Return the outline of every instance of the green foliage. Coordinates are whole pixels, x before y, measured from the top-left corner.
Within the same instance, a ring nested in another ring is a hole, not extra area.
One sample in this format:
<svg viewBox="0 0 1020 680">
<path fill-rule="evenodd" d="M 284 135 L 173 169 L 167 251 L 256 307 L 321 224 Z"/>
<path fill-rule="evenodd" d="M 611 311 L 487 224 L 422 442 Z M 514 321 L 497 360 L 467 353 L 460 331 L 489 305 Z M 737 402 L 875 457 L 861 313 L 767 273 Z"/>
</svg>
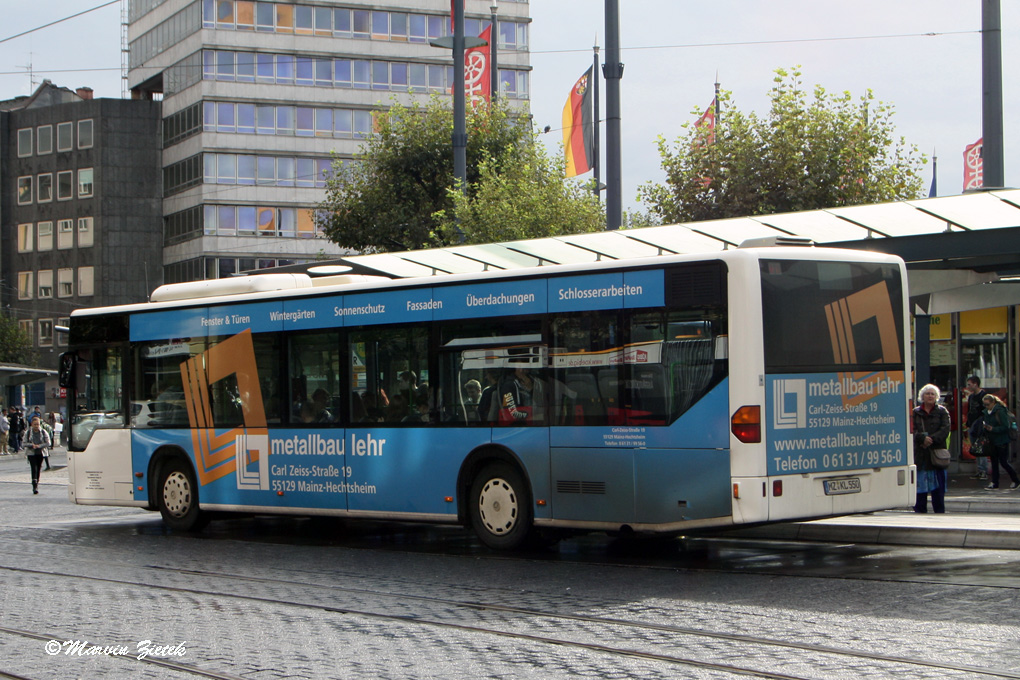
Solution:
<svg viewBox="0 0 1020 680">
<path fill-rule="evenodd" d="M 435 213 L 438 224 L 434 235 L 436 244 L 463 243 L 474 244 L 538 238 L 567 234 L 586 233 L 605 229 L 604 207 L 592 192 L 591 186 L 565 181 L 563 167 L 551 161 L 536 142 L 523 149 L 516 162 L 499 168 L 496 159 L 484 158 L 478 167 L 479 177 L 467 194 L 451 189 L 447 192 L 453 208 Z"/>
<path fill-rule="evenodd" d="M 367 140 L 353 164 L 334 161 L 335 176 L 327 181 L 326 197 L 318 207 L 315 219 L 328 238 L 343 247 L 362 252 L 405 250 L 474 242 L 530 237 L 536 228 L 543 234 L 574 229 L 573 222 L 560 223 L 569 212 L 562 204 L 571 201 L 577 192 L 564 186 L 561 168 L 558 181 L 526 121 L 514 116 L 505 104 L 467 107 L 467 202 L 454 189 L 452 144 L 453 118 L 451 107 L 435 96 L 425 105 L 404 106 L 394 101 L 389 109 L 376 112 L 376 134 Z M 451 228 L 449 220 L 459 217 L 463 221 L 459 228 Z M 496 205 L 512 199 L 513 205 Z M 523 213 L 542 207 L 532 215 Z M 480 234 L 471 234 L 477 225 Z"/>
<path fill-rule="evenodd" d="M 856 99 L 848 92 L 829 94 L 817 85 L 809 102 L 798 70 L 788 72 L 779 68 L 770 94 L 771 106 L 766 117 L 743 113 L 731 105 L 731 93 L 721 93 L 722 111 L 711 141 L 710 131 L 687 122 L 685 132 L 672 146 L 660 136 L 658 145 L 666 180 L 665 184 L 648 183 L 639 188 L 639 196 L 665 224 L 787 212 L 918 198 L 924 185 L 919 172 L 925 161 L 915 145 L 908 145 L 903 138 L 893 140 L 892 106 L 875 100 L 870 90 Z"/>
<path fill-rule="evenodd" d="M 15 320 L 0 312 L 0 363 L 31 364 L 35 358 L 31 339 L 24 333 Z"/>
</svg>

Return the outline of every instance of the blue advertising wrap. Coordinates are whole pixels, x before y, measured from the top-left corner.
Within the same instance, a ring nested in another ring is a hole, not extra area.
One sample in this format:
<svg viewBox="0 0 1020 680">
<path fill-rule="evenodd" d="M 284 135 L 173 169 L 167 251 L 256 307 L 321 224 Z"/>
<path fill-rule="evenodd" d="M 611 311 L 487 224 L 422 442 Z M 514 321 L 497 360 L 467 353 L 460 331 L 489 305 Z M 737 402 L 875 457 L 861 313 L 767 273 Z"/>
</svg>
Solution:
<svg viewBox="0 0 1020 680">
<path fill-rule="evenodd" d="M 768 375 L 766 379 L 766 400 L 767 468 L 769 476 L 908 465 L 909 442 L 907 436 L 906 388 L 902 371 L 873 373 L 827 373 Z"/>
<path fill-rule="evenodd" d="M 609 309 L 655 307 L 663 305 L 663 272 L 659 270 L 634 271 L 541 279 L 510 280 L 439 287 L 406 288 L 277 300 L 135 313 L 130 316 L 130 340 L 137 342 L 192 337 L 229 336 L 250 328 L 253 333 L 461 319 Z"/>
</svg>

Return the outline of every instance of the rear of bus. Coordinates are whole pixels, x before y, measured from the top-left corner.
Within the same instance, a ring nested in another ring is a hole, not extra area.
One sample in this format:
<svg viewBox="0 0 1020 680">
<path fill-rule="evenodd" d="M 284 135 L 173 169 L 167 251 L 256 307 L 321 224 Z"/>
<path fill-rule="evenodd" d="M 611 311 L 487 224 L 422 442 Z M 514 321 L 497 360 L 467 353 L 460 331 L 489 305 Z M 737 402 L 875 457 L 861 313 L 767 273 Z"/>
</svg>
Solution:
<svg viewBox="0 0 1020 680">
<path fill-rule="evenodd" d="M 908 425 L 908 404 L 910 396 L 905 267 L 900 259 L 889 256 L 812 248 L 800 259 L 795 249 L 759 250 L 755 270 L 748 269 L 748 297 L 760 302 L 761 358 L 745 358 L 744 370 L 760 370 L 760 387 L 764 392 L 757 435 L 752 426 L 745 437 L 739 421 L 756 419 L 733 404 L 734 521 L 738 523 L 825 517 L 906 506 L 913 503 L 916 487 Z M 756 404 L 750 393 L 742 403 Z M 750 295 L 756 282 L 761 292 Z"/>
</svg>

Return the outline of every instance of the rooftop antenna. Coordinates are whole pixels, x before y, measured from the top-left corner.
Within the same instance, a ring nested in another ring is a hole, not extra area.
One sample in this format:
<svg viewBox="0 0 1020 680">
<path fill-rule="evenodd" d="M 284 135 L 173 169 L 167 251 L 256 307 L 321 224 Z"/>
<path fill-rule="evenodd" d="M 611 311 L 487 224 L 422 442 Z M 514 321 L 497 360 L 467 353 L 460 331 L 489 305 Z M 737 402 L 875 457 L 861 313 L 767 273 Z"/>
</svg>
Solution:
<svg viewBox="0 0 1020 680">
<path fill-rule="evenodd" d="M 29 94 L 35 91 L 37 84 L 35 79 L 33 66 L 32 59 L 32 54 L 30 51 L 29 56 L 29 63 L 26 65 L 17 66 L 20 68 L 25 69 L 29 77 L 30 81 L 30 85 Z"/>
</svg>

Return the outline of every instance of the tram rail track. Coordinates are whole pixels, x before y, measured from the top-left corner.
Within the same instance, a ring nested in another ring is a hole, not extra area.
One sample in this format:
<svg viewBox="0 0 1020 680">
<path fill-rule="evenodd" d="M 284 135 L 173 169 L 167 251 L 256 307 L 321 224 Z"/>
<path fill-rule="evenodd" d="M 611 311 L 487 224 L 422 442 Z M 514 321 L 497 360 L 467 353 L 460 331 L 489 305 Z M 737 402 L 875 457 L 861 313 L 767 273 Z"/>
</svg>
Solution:
<svg viewBox="0 0 1020 680">
<path fill-rule="evenodd" d="M 834 660 L 849 659 L 874 664 L 891 672 L 901 672 L 907 668 L 1020 680 L 1020 672 L 999 668 L 993 668 L 802 642 L 683 626 L 601 616 L 575 614 L 495 603 L 414 594 L 241 574 L 224 571 L 199 570 L 155 565 L 128 565 L 109 561 L 121 568 L 150 570 L 157 573 L 216 582 L 256 584 L 269 588 L 281 586 L 334 594 L 417 603 L 426 608 L 425 613 L 389 613 L 368 607 L 334 606 L 314 599 L 269 597 L 235 592 L 210 586 L 156 584 L 144 581 L 0 565 L 0 570 L 23 573 L 40 577 L 78 579 L 210 597 L 220 597 L 285 607 L 311 608 L 335 614 L 359 616 L 411 625 L 437 627 L 472 634 L 493 635 L 531 643 L 557 645 L 596 653 L 737 674 L 786 680 L 812 680 L 822 676 L 792 674 L 746 664 L 720 663 L 688 654 L 641 649 L 640 645 L 610 644 L 573 639 L 568 636 L 527 633 L 499 627 L 498 621 L 483 625 L 446 620 L 434 614 L 429 618 L 427 607 L 469 611 L 482 618 L 496 613 L 532 622 L 556 621 L 630 632 L 629 641 L 655 646 L 662 644 L 642 639 L 640 634 L 649 634 L 714 640 L 733 647 L 729 654 L 754 659 L 754 654 L 741 655 L 740 647 L 763 647 L 810 653 Z M 168 662 L 167 667 L 212 678 L 235 678 L 228 674 L 210 674 L 187 665 Z M 29 635 L 30 632 L 0 627 L 0 633 Z M 611 639 L 628 639 L 628 635 L 616 634 Z"/>
</svg>

